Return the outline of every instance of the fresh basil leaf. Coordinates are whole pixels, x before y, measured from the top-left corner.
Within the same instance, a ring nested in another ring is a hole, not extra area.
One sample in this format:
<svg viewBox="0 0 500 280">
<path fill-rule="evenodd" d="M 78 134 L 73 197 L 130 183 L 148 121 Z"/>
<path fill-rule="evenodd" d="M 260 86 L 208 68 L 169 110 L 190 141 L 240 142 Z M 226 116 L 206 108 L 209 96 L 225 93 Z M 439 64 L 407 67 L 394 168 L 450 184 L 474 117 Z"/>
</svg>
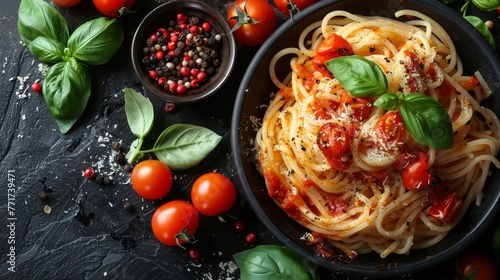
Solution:
<svg viewBox="0 0 500 280">
<path fill-rule="evenodd" d="M 142 138 L 148 134 L 152 127 L 154 118 L 154 111 L 152 103 L 148 99 L 138 92 L 134 90 L 129 88 L 125 88 L 124 91 L 125 107 L 125 111 L 128 123 L 131 130 L 134 135 L 139 138 Z"/>
<path fill-rule="evenodd" d="M 64 53 L 65 46 L 62 43 L 46 37 L 38 37 L 30 43 L 28 47 L 31 53 L 37 57 L 41 61 L 47 63 L 56 63 L 62 61 L 65 54 Z"/>
<path fill-rule="evenodd" d="M 386 93 L 379 97 L 374 103 L 374 105 L 381 108 L 389 111 L 392 110 L 396 109 L 399 105 L 401 100 L 400 100 L 399 96 L 395 93 Z"/>
<path fill-rule="evenodd" d="M 45 37 L 59 42 L 66 46 L 69 36 L 69 29 L 66 21 L 62 15 L 53 7 L 44 1 L 40 0 L 22 0 L 19 7 L 18 14 L 18 32 L 23 42 L 28 46 L 38 37 Z"/>
<path fill-rule="evenodd" d="M 464 16 L 465 19 L 474 26 L 487 41 L 495 50 L 496 47 L 494 38 L 492 34 L 485 24 L 484 21 L 479 18 L 475 16 Z"/>
<path fill-rule="evenodd" d="M 50 67 L 46 74 L 43 86 L 43 95 L 49 110 L 59 126 L 60 131 L 64 134 L 70 129 L 83 112 L 85 108 L 91 93 L 91 77 L 86 68 L 73 58 L 68 58 L 68 60 L 60 62 Z"/>
<path fill-rule="evenodd" d="M 370 97 L 379 96 L 387 92 L 388 86 L 387 79 L 381 68 L 375 63 L 359 55 L 352 55 L 350 56 L 343 56 L 332 59 L 326 62 L 326 65 L 329 70 L 346 90 L 352 95 L 358 97 Z"/>
<path fill-rule="evenodd" d="M 120 21 L 115 18 L 111 19 L 106 17 L 100 17 L 93 20 L 91 20 L 79 26 L 71 35 L 68 41 L 68 47 L 70 50 L 73 57 L 84 63 L 91 65 L 99 65 L 107 62 L 121 45 L 124 37 L 124 31 Z"/>
<path fill-rule="evenodd" d="M 158 138 L 152 150 L 159 160 L 163 162 L 173 170 L 180 170 L 187 169 L 196 165 L 202 161 L 218 144 L 222 137 L 210 130 L 204 127 L 186 124 L 174 124 L 164 130 Z"/>
<path fill-rule="evenodd" d="M 404 96 L 399 108 L 401 116 L 406 127 L 414 139 L 419 143 L 434 148 L 444 150 L 452 148 L 453 144 L 453 132 L 451 120 L 448 114 L 442 105 L 434 99 L 422 94 L 408 94 Z"/>
<path fill-rule="evenodd" d="M 492 11 L 498 9 L 496 8 L 500 8 L 500 1 L 498 0 L 472 0 L 472 3 L 480 9 L 486 11 Z"/>
<path fill-rule="evenodd" d="M 261 280 L 268 279 L 274 280 L 279 279 L 319 279 L 319 277 L 311 263 L 306 259 L 301 257 L 288 247 L 273 245 L 260 245 L 255 248 L 240 252 L 235 254 L 233 257 L 240 270 L 240 275 L 242 280 L 250 279 L 253 280 L 257 279 Z"/>
</svg>

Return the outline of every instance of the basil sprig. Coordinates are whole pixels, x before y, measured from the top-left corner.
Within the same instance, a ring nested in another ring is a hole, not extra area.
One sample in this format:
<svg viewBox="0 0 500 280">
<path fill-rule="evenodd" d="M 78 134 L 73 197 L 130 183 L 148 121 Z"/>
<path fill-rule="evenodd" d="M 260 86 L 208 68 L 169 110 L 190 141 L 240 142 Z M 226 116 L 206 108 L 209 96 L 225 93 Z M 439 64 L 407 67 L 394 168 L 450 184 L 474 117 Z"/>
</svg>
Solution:
<svg viewBox="0 0 500 280">
<path fill-rule="evenodd" d="M 288 247 L 273 245 L 260 245 L 255 248 L 236 253 L 233 257 L 240 270 L 241 280 L 254 279 L 265 280 L 288 279 L 313 280 L 320 279 L 311 262 L 306 259 L 301 257 Z"/>
<path fill-rule="evenodd" d="M 386 77 L 380 67 L 375 63 L 363 57 L 356 55 L 335 58 L 326 62 L 327 67 L 347 91 L 354 96 L 359 97 L 375 97 L 380 96 L 373 104 L 386 110 L 394 110 L 398 108 L 404 123 L 409 132 L 418 143 L 434 148 L 444 150 L 452 148 L 453 144 L 453 132 L 451 120 L 447 112 L 439 102 L 428 96 L 416 93 L 387 93 L 388 88 Z"/>
<path fill-rule="evenodd" d="M 102 17 L 91 20 L 81 25 L 70 36 L 68 25 L 63 16 L 53 7 L 41 0 L 22 0 L 18 12 L 18 31 L 21 38 L 33 55 L 43 62 L 55 64 L 48 69 L 43 86 L 43 94 L 47 107 L 57 123 L 62 134 L 68 132 L 84 111 L 90 95 L 91 81 L 86 65 L 97 65 L 106 63 L 122 44 L 124 33 L 121 23 L 115 18 L 111 19 Z"/>
<path fill-rule="evenodd" d="M 129 88 L 124 88 L 125 104 L 125 110 L 129 126 L 133 134 L 138 138 L 132 142 L 130 149 L 125 158 L 131 163 L 140 159 L 147 153 L 154 153 L 158 159 L 174 170 L 184 170 L 199 164 L 219 143 L 222 137 L 209 129 L 199 126 L 187 124 L 175 124 L 168 127 L 162 132 L 151 149 L 142 149 L 143 141 L 153 126 L 154 114 L 154 110 L 152 104 L 148 99 L 138 92 Z"/>
</svg>

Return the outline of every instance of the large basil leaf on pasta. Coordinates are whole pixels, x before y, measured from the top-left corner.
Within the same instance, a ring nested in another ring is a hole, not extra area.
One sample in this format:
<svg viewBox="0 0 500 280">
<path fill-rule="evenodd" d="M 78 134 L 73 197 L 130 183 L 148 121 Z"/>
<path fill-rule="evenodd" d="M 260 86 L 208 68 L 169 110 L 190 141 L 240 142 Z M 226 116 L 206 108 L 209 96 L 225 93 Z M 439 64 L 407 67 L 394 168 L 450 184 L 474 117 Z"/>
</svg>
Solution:
<svg viewBox="0 0 500 280">
<path fill-rule="evenodd" d="M 186 124 L 174 124 L 163 131 L 157 140 L 152 150 L 160 161 L 161 161 L 168 165 L 172 170 L 183 170 L 194 166 L 201 162 L 218 144 L 223 137 L 204 127 Z"/>
<path fill-rule="evenodd" d="M 408 94 L 404 96 L 399 108 L 401 116 L 406 127 L 414 139 L 421 144 L 434 148 L 444 150 L 452 148 L 453 144 L 453 130 L 451 120 L 447 112 L 441 104 L 432 98 L 422 94 Z"/>
<path fill-rule="evenodd" d="M 344 88 L 352 95 L 358 97 L 368 97 L 379 96 L 386 93 L 388 88 L 387 78 L 380 67 L 375 63 L 359 55 L 353 55 L 351 56 L 343 56 L 332 59 L 326 62 L 326 65 L 329 70 Z"/>
<path fill-rule="evenodd" d="M 53 7 L 44 1 L 40 0 L 22 0 L 19 7 L 18 14 L 18 23 L 17 21 L 19 35 L 24 43 L 29 47 L 32 41 L 39 37 L 44 37 L 52 39 L 61 43 L 64 45 L 67 43 L 69 36 L 69 29 L 66 21 L 62 15 Z"/>
<path fill-rule="evenodd" d="M 272 280 L 281 279 L 306 279 L 317 280 L 319 277 L 314 269 L 313 265 L 306 259 L 301 257 L 288 247 L 273 245 L 260 245 L 254 248 L 237 253 L 233 257 L 240 270 L 241 280 L 254 279 L 268 279 Z"/>
<path fill-rule="evenodd" d="M 43 86 L 43 95 L 47 106 L 50 112 L 58 124 L 60 130 L 63 134 L 69 131 L 69 130 L 77 120 L 83 112 L 85 108 L 91 93 L 91 78 L 88 70 L 75 59 L 71 57 L 66 61 L 60 62 L 50 67 L 46 74 Z"/>
<path fill-rule="evenodd" d="M 91 20 L 79 26 L 71 35 L 68 41 L 68 47 L 73 57 L 86 64 L 93 65 L 99 65 L 107 62 L 121 45 L 124 37 L 124 31 L 120 21 L 115 18 L 111 19 L 106 17 L 101 17 Z"/>
</svg>

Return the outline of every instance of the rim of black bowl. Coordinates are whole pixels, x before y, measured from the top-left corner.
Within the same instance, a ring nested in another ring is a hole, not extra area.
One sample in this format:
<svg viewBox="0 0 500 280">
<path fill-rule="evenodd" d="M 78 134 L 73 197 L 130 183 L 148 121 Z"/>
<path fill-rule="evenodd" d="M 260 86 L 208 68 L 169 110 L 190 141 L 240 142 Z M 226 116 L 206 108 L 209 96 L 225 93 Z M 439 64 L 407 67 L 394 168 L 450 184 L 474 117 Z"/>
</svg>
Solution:
<svg viewBox="0 0 500 280">
<path fill-rule="evenodd" d="M 223 14 L 210 5 L 204 2 L 196 0 L 174 0 L 161 4 L 146 15 L 139 25 L 134 34 L 130 53 L 134 70 L 137 76 L 146 89 L 162 99 L 180 104 L 189 104 L 203 100 L 211 96 L 220 90 L 227 82 L 233 71 L 236 58 L 236 42 L 230 26 Z M 187 93 L 182 95 L 171 94 L 163 90 L 149 77 L 142 65 L 140 57 L 145 39 L 148 35 L 148 30 L 156 30 L 159 26 L 159 22 L 167 22 L 169 18 L 158 19 L 158 16 L 165 13 L 174 13 L 183 12 L 190 16 L 184 9 L 192 9 L 191 15 L 197 15 L 202 19 L 210 22 L 213 28 L 216 28 L 218 32 L 224 38 L 221 47 L 224 53 L 220 56 L 224 59 L 219 66 L 215 75 L 211 77 L 196 89 L 189 89 Z M 209 90 L 204 88 L 212 86 Z M 206 15 L 204 17 L 199 15 Z"/>
<path fill-rule="evenodd" d="M 244 193 L 256 214 L 263 223 L 282 243 L 291 248 L 317 265 L 333 271 L 337 271 L 354 276 L 379 278 L 384 277 L 394 277 L 421 271 L 434 266 L 455 256 L 469 245 L 484 232 L 500 209 L 500 190 L 489 189 L 481 207 L 469 207 L 465 217 L 473 215 L 474 223 L 465 225 L 465 218 L 440 242 L 426 249 L 412 250 L 409 255 L 391 255 L 383 260 L 376 252 L 358 256 L 352 263 L 333 261 L 317 256 L 308 247 L 289 232 L 285 232 L 276 225 L 259 202 L 254 190 L 256 186 L 251 185 L 245 172 L 248 165 L 254 164 L 245 152 L 253 139 L 242 139 L 240 127 L 242 119 L 242 110 L 245 99 L 248 94 L 249 86 L 261 60 L 265 57 L 267 50 L 277 43 L 278 39 L 296 24 L 327 7 L 331 9 L 348 2 L 363 5 L 367 4 L 361 0 L 335 0 L 333 1 L 319 1 L 295 16 L 293 21 L 289 20 L 280 26 L 260 48 L 252 60 L 244 76 L 237 94 L 232 117 L 231 132 L 231 144 L 239 179 Z M 467 22 L 460 14 L 439 1 L 425 0 L 382 1 L 390 11 L 391 1 L 394 7 L 400 7 L 430 11 L 425 13 L 443 26 L 446 30 L 448 25 L 459 26 L 464 33 L 449 34 L 455 44 L 458 54 L 462 59 L 461 53 L 472 52 L 480 54 L 485 63 L 477 68 L 488 69 L 483 75 L 494 92 L 500 92 L 500 62 L 499 57 L 474 27 Z M 500 185 L 500 175 L 488 177 L 487 186 Z M 492 102 L 493 110 L 500 116 L 500 100 L 492 95 L 489 99 L 496 98 L 496 102 Z M 483 42 L 469 46 L 461 44 L 459 48 L 458 40 L 465 38 L 467 42 Z M 471 59 L 468 63 L 463 60 L 466 70 L 471 64 Z M 259 186 L 265 192 L 265 185 Z M 298 228 L 306 229 L 296 223 Z M 282 211 L 276 204 L 277 211 Z M 372 0 L 377 3 L 381 0 Z M 357 11 L 348 10 L 353 13 Z"/>
</svg>

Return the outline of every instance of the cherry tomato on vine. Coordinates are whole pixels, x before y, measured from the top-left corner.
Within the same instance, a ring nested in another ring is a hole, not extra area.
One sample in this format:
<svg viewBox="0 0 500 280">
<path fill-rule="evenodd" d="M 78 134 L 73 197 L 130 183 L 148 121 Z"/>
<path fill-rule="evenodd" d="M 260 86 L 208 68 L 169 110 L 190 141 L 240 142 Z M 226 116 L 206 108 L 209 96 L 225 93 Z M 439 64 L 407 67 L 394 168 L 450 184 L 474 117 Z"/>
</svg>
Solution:
<svg viewBox="0 0 500 280">
<path fill-rule="evenodd" d="M 105 16 L 110 17 L 119 17 L 128 13 L 131 11 L 135 3 L 135 0 L 93 0 L 94 5 L 99 12 Z"/>
<path fill-rule="evenodd" d="M 300 11 L 304 9 L 317 2 L 317 0 L 273 0 L 274 3 L 277 9 L 281 12 L 286 15 L 294 15 L 298 13 Z"/>
<path fill-rule="evenodd" d="M 498 268 L 495 262 L 487 255 L 483 253 L 477 252 L 470 252 L 459 255 L 457 258 L 457 262 L 455 274 L 457 280 L 464 279 L 485 280 L 498 279 Z"/>
<path fill-rule="evenodd" d="M 199 226 L 199 214 L 192 204 L 181 200 L 174 200 L 169 202 L 168 202 L 158 208 L 153 215 L 151 224 L 153 233 L 158 240 L 164 244 L 171 246 L 180 246 L 185 243 L 194 243 L 194 236 Z"/>
<path fill-rule="evenodd" d="M 237 42 L 245 46 L 257 46 L 262 44 L 274 31 L 276 27 L 276 15 L 270 3 L 265 0 L 236 0 L 234 4 L 229 7 L 228 14 L 228 21 Z M 238 8 L 240 12 L 237 11 Z"/>
<path fill-rule="evenodd" d="M 171 170 L 167 165 L 157 160 L 144 160 L 135 166 L 132 171 L 131 178 L 131 182 L 134 189 L 140 196 L 146 199 L 160 199 L 166 195 L 167 195 L 171 188 L 173 181 Z"/>
<path fill-rule="evenodd" d="M 192 202 L 196 209 L 202 214 L 208 216 L 216 216 L 230 210 L 233 206 L 236 200 L 237 193 L 234 185 L 228 177 L 218 173 L 206 173 L 198 178 L 194 183 L 191 192 L 191 196 Z"/>
<path fill-rule="evenodd" d="M 81 0 L 52 0 L 52 2 L 58 6 L 63 7 L 70 7 L 75 5 L 81 2 Z"/>
</svg>

